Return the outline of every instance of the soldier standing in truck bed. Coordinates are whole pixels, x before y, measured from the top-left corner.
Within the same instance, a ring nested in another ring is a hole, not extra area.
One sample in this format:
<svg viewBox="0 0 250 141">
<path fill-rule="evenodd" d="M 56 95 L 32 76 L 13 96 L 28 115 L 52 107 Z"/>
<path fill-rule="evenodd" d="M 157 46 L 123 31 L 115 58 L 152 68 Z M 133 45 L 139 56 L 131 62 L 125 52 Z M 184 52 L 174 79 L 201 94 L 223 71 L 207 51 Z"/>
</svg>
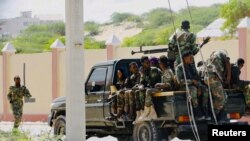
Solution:
<svg viewBox="0 0 250 141">
<path fill-rule="evenodd" d="M 23 113 L 23 99 L 24 97 L 29 98 L 31 97 L 31 95 L 29 91 L 25 86 L 21 86 L 20 82 L 20 78 L 19 76 L 15 76 L 14 79 L 15 84 L 14 86 L 10 86 L 8 95 L 7 96 L 10 103 L 11 107 L 14 117 L 15 121 L 14 122 L 14 128 L 12 129 L 17 129 L 19 126 L 21 122 Z"/>
</svg>

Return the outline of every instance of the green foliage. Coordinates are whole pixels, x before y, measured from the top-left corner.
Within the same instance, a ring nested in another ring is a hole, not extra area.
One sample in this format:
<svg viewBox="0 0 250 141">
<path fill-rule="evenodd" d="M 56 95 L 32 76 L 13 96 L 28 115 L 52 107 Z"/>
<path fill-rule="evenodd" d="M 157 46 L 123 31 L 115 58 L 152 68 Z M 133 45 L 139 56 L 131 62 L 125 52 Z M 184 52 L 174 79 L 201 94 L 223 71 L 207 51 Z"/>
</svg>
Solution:
<svg viewBox="0 0 250 141">
<path fill-rule="evenodd" d="M 85 22 L 84 25 L 84 30 L 88 32 L 89 32 L 90 36 L 98 35 L 99 33 L 99 29 L 100 25 L 93 21 L 87 21 L 89 22 Z"/>
<path fill-rule="evenodd" d="M 130 13 L 120 13 L 116 12 L 111 15 L 111 19 L 112 23 L 116 23 L 114 24 L 120 23 L 126 21 L 136 22 L 140 22 L 143 20 L 140 18 L 141 17 Z"/>
<path fill-rule="evenodd" d="M 38 53 L 46 51 L 50 51 L 50 45 L 58 38 L 60 38 L 65 35 L 65 27 L 64 23 L 53 23 L 55 24 L 45 25 L 34 25 L 29 27 L 16 38 L 11 41 L 16 48 L 17 49 L 17 53 Z"/>
<path fill-rule="evenodd" d="M 248 0 L 230 0 L 229 2 L 223 5 L 220 12 L 221 16 L 222 17 L 226 19 L 226 22 L 224 24 L 222 29 L 228 29 L 230 34 L 231 34 L 235 33 L 237 25 L 239 24 L 239 21 L 240 19 L 245 17 L 246 16 L 250 16 L 250 1 Z"/>
<path fill-rule="evenodd" d="M 105 42 L 101 41 L 102 42 L 97 41 L 92 38 L 88 36 L 84 38 L 84 48 L 87 49 L 101 49 L 105 48 Z"/>
<path fill-rule="evenodd" d="M 144 30 L 140 33 L 132 37 L 125 38 L 122 45 L 122 46 L 126 47 L 125 46 L 129 47 L 134 46 L 146 46 L 155 45 L 166 44 L 168 42 L 168 38 L 171 34 L 173 30 L 172 29 L 168 27 L 163 27 L 165 28 L 151 29 L 146 29 Z"/>
<path fill-rule="evenodd" d="M 163 25 L 170 24 L 171 22 L 171 15 L 169 10 L 165 8 L 157 8 L 150 11 L 150 12 L 143 15 L 144 17 L 145 15 L 145 17 L 148 22 L 148 23 L 147 27 L 152 28 L 154 28 L 155 26 L 155 28 Z"/>
<path fill-rule="evenodd" d="M 31 141 L 31 137 L 30 139 L 25 133 L 19 131 L 11 132 L 12 133 L 1 131 L 0 129 L 0 140 L 3 141 Z"/>
<path fill-rule="evenodd" d="M 188 9 L 183 9 L 178 12 L 176 18 L 176 24 L 177 22 L 179 26 L 181 22 L 181 21 L 186 20 L 190 20 L 192 25 L 197 25 L 206 26 L 212 22 L 219 17 L 220 6 L 219 4 L 208 7 L 190 7 L 190 12 L 192 17 L 192 21 Z"/>
<path fill-rule="evenodd" d="M 168 9 L 162 8 L 158 8 L 153 10 L 148 13 L 141 15 L 147 20 L 147 24 L 145 29 L 140 33 L 132 37 L 126 38 L 123 41 L 122 46 L 129 46 L 127 47 L 134 46 L 140 46 L 161 45 L 168 44 L 168 40 L 169 38 L 172 34 L 174 30 L 171 19 L 171 16 Z M 190 31 L 196 33 L 216 19 L 219 15 L 219 5 L 213 5 L 215 6 L 207 7 L 192 7 L 191 6 L 190 11 L 192 15 L 192 19 Z M 190 20 L 190 17 L 188 9 L 184 9 L 177 13 L 173 13 L 174 17 L 174 20 L 176 28 L 180 28 L 181 22 L 184 20 Z"/>
</svg>

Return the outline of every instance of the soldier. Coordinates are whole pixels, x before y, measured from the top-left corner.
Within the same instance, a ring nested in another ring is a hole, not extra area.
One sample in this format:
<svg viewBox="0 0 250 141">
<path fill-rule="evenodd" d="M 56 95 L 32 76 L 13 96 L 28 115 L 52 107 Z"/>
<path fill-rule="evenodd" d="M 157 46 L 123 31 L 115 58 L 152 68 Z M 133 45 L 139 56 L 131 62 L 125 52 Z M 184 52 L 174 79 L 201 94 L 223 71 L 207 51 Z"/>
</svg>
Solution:
<svg viewBox="0 0 250 141">
<path fill-rule="evenodd" d="M 129 70 L 131 74 L 125 81 L 125 86 L 127 90 L 125 92 L 125 106 L 124 110 L 128 120 L 133 120 L 135 117 L 135 89 L 140 82 L 140 75 L 137 63 L 135 62 L 131 62 L 129 65 Z"/>
<path fill-rule="evenodd" d="M 175 66 L 176 66 L 181 63 L 178 51 L 177 41 L 178 43 L 182 54 L 185 51 L 190 51 L 194 54 L 196 54 L 198 51 L 199 50 L 197 45 L 196 42 L 196 35 L 190 32 L 189 33 L 190 25 L 189 21 L 185 20 L 183 22 L 182 20 L 181 30 L 177 30 L 176 33 L 175 35 L 175 33 L 170 37 L 169 48 L 176 51 L 175 58 Z"/>
<path fill-rule="evenodd" d="M 206 37 L 203 41 L 202 45 L 199 47 L 198 43 L 197 45 L 196 42 L 196 36 L 195 34 L 190 32 L 189 29 L 190 29 L 190 25 L 189 21 L 185 20 L 183 22 L 182 20 L 181 30 L 177 30 L 170 38 L 169 45 L 169 49 L 175 52 L 175 57 L 171 60 L 175 60 L 174 67 L 175 65 L 175 67 L 181 63 L 181 57 L 179 56 L 178 47 L 178 43 L 180 48 L 181 54 L 185 51 L 189 51 L 194 55 L 198 53 L 199 49 L 199 48 L 205 44 L 209 41 L 210 37 Z M 195 69 L 195 63 L 194 66 L 193 67 L 192 65 L 193 69 Z"/>
<path fill-rule="evenodd" d="M 213 102 L 215 113 L 218 119 L 221 120 L 226 120 L 225 115 L 226 117 L 223 107 L 224 109 L 225 99 L 223 86 L 223 82 L 225 84 L 229 84 L 231 75 L 224 75 L 227 74 L 232 74 L 228 72 L 230 72 L 231 68 L 229 68 L 230 64 L 227 53 L 225 50 L 218 50 L 220 51 L 215 51 L 211 54 L 209 59 L 207 61 L 208 76 L 205 76 L 205 78 L 204 82 L 210 87 L 213 98 Z"/>
<path fill-rule="evenodd" d="M 183 68 L 182 66 L 184 65 L 184 68 L 186 75 L 187 82 L 190 94 L 194 112 L 196 120 L 202 120 L 205 118 L 208 120 L 210 120 L 210 118 L 208 114 L 207 104 L 208 102 L 208 92 L 205 86 L 203 86 L 200 82 L 198 74 L 196 69 L 194 70 L 191 65 L 192 63 L 193 65 L 193 57 L 192 52 L 188 51 L 187 51 L 182 54 L 183 63 L 185 64 L 179 64 L 176 68 L 176 70 L 177 80 L 182 90 L 185 90 L 185 83 Z M 198 101 L 198 96 L 201 97 L 202 101 L 202 105 L 200 108 Z"/>
<path fill-rule="evenodd" d="M 159 66 L 162 72 L 162 74 L 161 83 L 156 83 L 154 86 L 154 88 L 149 88 L 146 90 L 146 94 L 144 110 L 142 114 L 139 118 L 138 121 L 142 120 L 146 118 L 155 118 L 156 116 L 156 114 L 152 100 L 152 94 L 157 92 L 164 91 L 175 90 L 176 87 L 175 82 L 174 75 L 172 71 L 169 67 L 168 65 L 169 61 L 167 57 L 165 55 L 161 55 L 159 59 Z"/>
<path fill-rule="evenodd" d="M 250 81 L 240 80 L 240 79 L 239 75 L 240 77 L 241 70 L 243 67 L 245 62 L 244 59 L 240 58 L 239 58 L 236 63 L 232 65 L 231 86 L 235 89 L 243 91 L 244 97 L 245 95 L 245 100 L 247 107 L 247 114 L 250 114 L 250 86 L 249 88 Z"/>
<path fill-rule="evenodd" d="M 14 122 L 14 128 L 12 129 L 17 129 L 19 126 L 22 118 L 23 112 L 23 97 L 28 98 L 32 97 L 29 91 L 25 86 L 21 86 L 20 82 L 20 78 L 19 76 L 15 76 L 14 78 L 15 86 L 10 86 L 8 95 L 7 96 L 9 101 L 11 105 L 11 107 L 14 117 L 15 121 Z"/>
<path fill-rule="evenodd" d="M 146 89 L 144 88 L 153 88 L 156 83 L 160 83 L 161 81 L 161 71 L 157 68 L 153 67 L 151 68 L 150 62 L 148 57 L 146 56 L 142 56 L 140 61 L 141 61 L 142 66 L 140 69 L 140 73 L 141 75 L 140 80 L 140 84 L 138 88 L 141 90 L 137 90 L 135 94 L 136 108 L 136 119 L 137 121 L 143 111 L 144 110 L 145 98 Z"/>
<path fill-rule="evenodd" d="M 112 104 L 113 110 L 116 115 L 117 112 L 117 117 L 120 118 L 124 113 L 124 104 L 125 106 L 124 98 L 125 90 L 124 92 L 125 82 L 125 77 L 124 73 L 122 69 L 118 69 L 117 72 L 117 81 L 115 85 L 118 91 L 117 90 L 118 96 L 117 94 L 117 99 L 114 99 L 113 103 Z"/>
<path fill-rule="evenodd" d="M 154 57 L 151 57 L 150 59 L 151 67 L 159 67 L 158 58 Z"/>
</svg>

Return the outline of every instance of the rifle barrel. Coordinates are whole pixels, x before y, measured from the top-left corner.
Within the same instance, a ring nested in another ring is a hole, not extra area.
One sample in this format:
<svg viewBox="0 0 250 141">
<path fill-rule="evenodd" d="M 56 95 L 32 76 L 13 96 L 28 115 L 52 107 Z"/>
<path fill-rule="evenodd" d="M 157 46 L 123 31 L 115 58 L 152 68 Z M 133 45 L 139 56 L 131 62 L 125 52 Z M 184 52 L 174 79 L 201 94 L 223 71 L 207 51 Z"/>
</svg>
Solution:
<svg viewBox="0 0 250 141">
<path fill-rule="evenodd" d="M 157 53 L 168 52 L 169 50 L 169 48 L 153 49 L 149 50 L 142 50 L 140 47 L 140 51 L 132 51 L 131 54 L 133 55 L 137 53 L 150 54 Z"/>
</svg>

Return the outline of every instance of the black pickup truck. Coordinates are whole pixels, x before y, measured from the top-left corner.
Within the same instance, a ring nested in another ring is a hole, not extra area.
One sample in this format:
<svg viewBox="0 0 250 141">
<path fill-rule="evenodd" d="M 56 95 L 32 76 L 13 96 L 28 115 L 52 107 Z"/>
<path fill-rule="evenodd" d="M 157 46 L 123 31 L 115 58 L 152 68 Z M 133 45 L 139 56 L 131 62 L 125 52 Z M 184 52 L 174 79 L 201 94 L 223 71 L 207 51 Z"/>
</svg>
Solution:
<svg viewBox="0 0 250 141">
<path fill-rule="evenodd" d="M 183 139 L 193 139 L 194 137 L 191 126 L 188 113 L 186 93 L 182 91 L 160 92 L 153 95 L 153 101 L 157 115 L 157 118 L 153 120 L 147 120 L 135 124 L 131 121 L 119 121 L 113 118 L 109 118 L 112 113 L 111 108 L 112 101 L 109 97 L 110 91 L 110 86 L 115 84 L 117 80 L 116 73 L 118 68 L 122 68 L 126 76 L 129 76 L 128 67 L 129 63 L 133 61 L 140 64 L 139 59 L 123 59 L 119 60 L 114 60 L 96 64 L 92 68 L 86 81 L 85 86 L 86 126 L 86 133 L 87 137 L 94 136 L 98 136 L 100 137 L 110 135 L 117 137 L 118 141 L 160 141 L 162 140 L 167 141 L 174 136 Z M 48 124 L 54 128 L 54 135 L 65 134 L 66 114 L 65 108 L 66 104 L 66 97 L 60 97 L 55 99 L 51 105 L 51 112 L 48 118 Z M 243 93 L 233 90 L 226 90 L 225 94 L 227 98 L 225 106 L 225 110 L 228 120 L 233 119 L 239 119 L 245 112 L 245 105 Z M 206 135 L 208 122 L 213 122 L 211 121 L 201 121 L 196 123 L 202 140 L 206 140 Z"/>
</svg>

